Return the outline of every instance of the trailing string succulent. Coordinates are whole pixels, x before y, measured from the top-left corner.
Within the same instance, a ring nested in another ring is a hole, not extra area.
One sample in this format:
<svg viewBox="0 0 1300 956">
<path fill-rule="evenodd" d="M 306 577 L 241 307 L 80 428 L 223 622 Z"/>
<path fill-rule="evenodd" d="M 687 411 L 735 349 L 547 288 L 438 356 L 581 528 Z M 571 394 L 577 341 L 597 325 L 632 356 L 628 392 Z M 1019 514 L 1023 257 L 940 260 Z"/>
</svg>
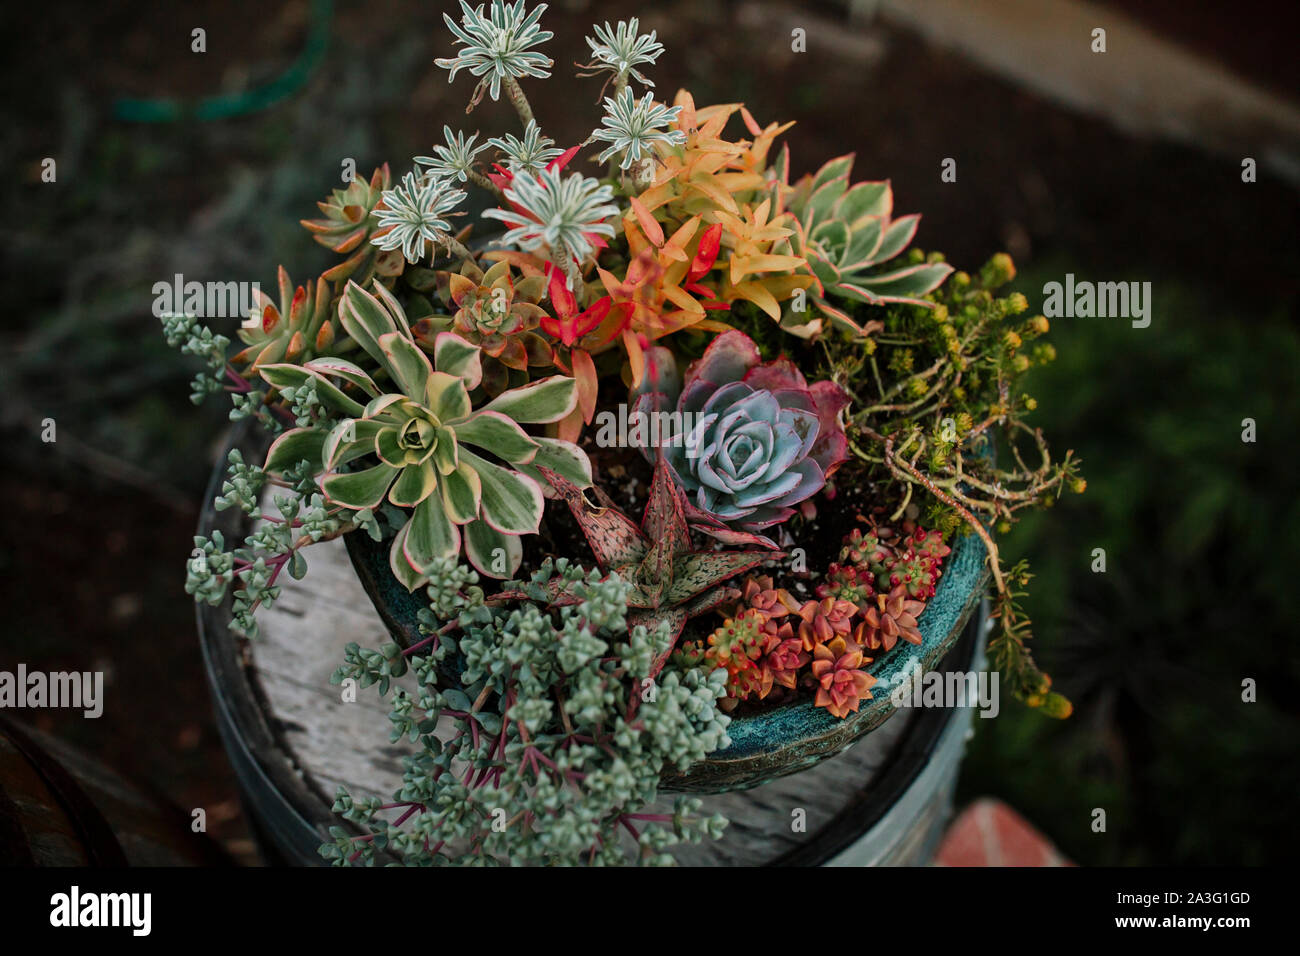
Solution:
<svg viewBox="0 0 1300 956">
<path fill-rule="evenodd" d="M 801 699 L 844 718 L 870 700 L 873 664 L 900 643 L 916 643 L 946 555 L 964 533 L 979 536 L 988 552 L 999 624 L 989 656 L 1021 699 L 1059 717 L 1070 710 L 1028 653 L 1028 624 L 1017 605 L 1030 572 L 1002 560 L 995 538 L 1022 511 L 1085 487 L 1071 452 L 1058 461 L 1027 418 L 1036 406 L 1021 378 L 1054 356 L 1023 296 L 998 294 L 1015 270 L 1005 255 L 971 275 L 913 247 L 919 216 L 895 216 L 889 180 L 852 181 L 852 154 L 796 177 L 784 122 L 761 123 L 742 104 L 699 105 L 687 90 L 660 96 L 650 76 L 664 46 L 636 20 L 600 24 L 565 56 L 587 58 L 582 75 L 600 79 L 584 143 L 555 142 L 524 91 L 554 69 L 543 4 L 463 1 L 445 16 L 450 54 L 436 61 L 486 115 L 479 129 L 441 123 L 432 146 L 395 177 L 387 165 L 332 192 L 304 227 L 341 259 L 299 286 L 280 268 L 277 296 L 262 296 L 240 328 L 210 329 L 188 314 L 163 317 L 167 340 L 205 363 L 191 397 L 227 391 L 233 420 L 251 420 L 268 432 L 269 452 L 260 464 L 233 454 L 218 506 L 244 510 L 253 528 L 242 542 L 200 536 L 187 566 L 187 591 L 213 606 L 228 600 L 237 630 L 256 633 L 255 611 L 279 597 L 283 569 L 300 578 L 309 545 L 359 531 L 387 543 L 393 576 L 432 603 L 430 639 L 420 652 L 352 652 L 355 673 L 412 670 L 420 687 L 397 693 L 394 723 L 423 748 L 409 768 L 402 823 L 380 823 L 380 807 L 342 799 L 340 811 L 371 831 L 363 847 L 336 846 L 338 859 L 519 859 L 612 860 L 611 827 L 639 829 L 642 849 L 656 859 L 667 838 L 634 826 L 626 807 L 649 794 L 660 767 L 699 760 L 725 740 L 716 711 Z M 676 689 L 659 708 L 639 703 L 628 681 L 638 673 Z M 454 580 L 521 577 L 488 598 Z M 505 832 L 482 827 L 494 810 L 482 800 L 511 800 Z M 433 742 L 437 714 L 460 723 L 455 744 Z M 575 577 L 574 565 L 583 533 L 598 568 Z M 671 832 L 686 839 L 702 831 L 680 817 Z M 806 570 L 781 558 L 808 550 Z M 633 420 L 629 431 L 607 425 L 608 415 Z M 470 193 L 486 211 L 469 221 Z M 625 516 L 645 501 L 640 523 Z"/>
<path fill-rule="evenodd" d="M 653 664 L 669 641 L 666 626 L 629 625 L 628 598 L 634 586 L 615 575 L 589 571 L 564 559 L 544 562 L 527 580 L 507 583 L 517 599 L 486 598 L 473 572 L 445 558 L 434 570 L 426 639 L 408 649 L 348 647 L 346 663 L 332 676 L 335 684 L 349 678 L 392 694 L 392 739 L 407 739 L 419 749 L 404 759 L 403 785 L 390 799 L 364 798 L 339 789 L 334 810 L 361 828 L 360 834 L 336 826 L 320 854 L 338 865 L 371 864 L 393 857 L 409 865 L 469 864 L 564 865 L 622 863 L 629 856 L 643 864 L 672 863 L 669 846 L 720 836 L 725 820 L 700 813 L 698 798 L 678 797 L 670 812 L 646 812 L 665 768 L 681 773 L 727 742 L 728 717 L 718 711 L 723 673 L 708 667 L 682 668 L 653 679 Z M 447 679 L 445 663 L 460 660 L 458 675 Z"/>
</svg>

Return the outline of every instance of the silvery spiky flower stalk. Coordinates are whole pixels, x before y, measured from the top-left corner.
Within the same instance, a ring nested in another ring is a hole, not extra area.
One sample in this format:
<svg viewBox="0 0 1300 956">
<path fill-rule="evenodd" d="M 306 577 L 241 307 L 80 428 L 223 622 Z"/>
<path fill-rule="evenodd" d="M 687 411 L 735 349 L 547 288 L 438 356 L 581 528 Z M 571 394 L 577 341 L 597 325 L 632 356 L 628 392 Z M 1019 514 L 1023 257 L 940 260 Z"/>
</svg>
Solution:
<svg viewBox="0 0 1300 956">
<path fill-rule="evenodd" d="M 616 98 L 605 98 L 606 112 L 602 119 L 602 127 L 593 132 L 591 139 L 607 141 L 612 144 L 598 156 L 598 161 L 603 162 L 620 151 L 626 151 L 620 167 L 626 169 L 642 157 L 643 152 L 651 155 L 653 142 L 661 142 L 672 145 L 680 145 L 686 142 L 686 135 L 678 130 L 667 131 L 663 129 L 676 119 L 681 110 L 680 106 L 668 107 L 654 102 L 652 93 L 648 93 L 638 102 L 630 89 L 625 88 L 619 92 Z"/>
<path fill-rule="evenodd" d="M 572 277 L 580 263 L 595 251 L 590 236 L 614 236 L 614 227 L 605 220 L 619 212 L 613 201 L 612 187 L 575 172 L 565 180 L 558 171 L 544 169 L 535 176 L 520 173 L 505 191 L 506 198 L 525 212 L 505 209 L 488 209 L 483 216 L 497 219 L 512 227 L 503 237 L 504 242 L 520 245 L 529 250 L 545 245 L 549 246 L 567 275 Z"/>
<path fill-rule="evenodd" d="M 456 180 L 467 182 L 472 172 L 475 156 L 488 148 L 488 143 L 475 147 L 476 133 L 466 139 L 463 133 L 454 133 L 449 126 L 444 125 L 445 146 L 435 145 L 433 149 L 435 156 L 415 156 L 414 161 L 417 165 L 429 167 L 426 176 L 437 179 Z"/>
<path fill-rule="evenodd" d="M 416 177 L 413 173 L 406 173 L 399 187 L 382 192 L 383 208 L 376 211 L 380 228 L 392 227 L 388 232 L 371 240 L 373 244 L 385 250 L 401 248 L 406 261 L 416 264 L 423 259 L 425 241 L 445 243 L 450 241 L 451 224 L 441 217 L 461 203 L 467 194 L 443 180 Z"/>
<path fill-rule="evenodd" d="M 454 58 L 438 58 L 437 65 L 450 70 L 449 82 L 460 69 L 468 69 L 472 75 L 485 78 L 489 94 L 494 101 L 498 100 L 502 81 L 510 82 L 521 76 L 549 77 L 552 60 L 540 52 L 528 49 L 553 38 L 554 33 L 540 29 L 537 22 L 548 5 L 540 4 L 525 16 L 524 0 L 510 4 L 500 0 L 492 0 L 489 16 L 484 16 L 484 5 L 471 9 L 466 0 L 460 0 L 463 16 L 459 25 L 449 14 L 444 13 L 444 19 L 457 41 L 464 44 Z"/>
<path fill-rule="evenodd" d="M 488 144 L 497 147 L 505 154 L 505 164 L 508 170 L 513 173 L 523 172 L 535 175 L 545 168 L 546 164 L 563 153 L 560 148 L 552 148 L 555 141 L 542 135 L 535 120 L 528 123 L 522 141 L 509 133 L 505 136 L 488 140 Z"/>
<path fill-rule="evenodd" d="M 592 25 L 597 38 L 585 37 L 593 53 L 592 69 L 612 71 L 621 83 L 625 84 L 629 76 L 648 87 L 654 87 L 653 82 L 636 70 L 635 66 L 654 63 L 665 48 L 656 40 L 656 32 L 652 31 L 647 35 L 639 35 L 639 19 L 633 18 L 628 21 L 620 21 L 614 29 L 607 21 L 604 26 Z"/>
</svg>

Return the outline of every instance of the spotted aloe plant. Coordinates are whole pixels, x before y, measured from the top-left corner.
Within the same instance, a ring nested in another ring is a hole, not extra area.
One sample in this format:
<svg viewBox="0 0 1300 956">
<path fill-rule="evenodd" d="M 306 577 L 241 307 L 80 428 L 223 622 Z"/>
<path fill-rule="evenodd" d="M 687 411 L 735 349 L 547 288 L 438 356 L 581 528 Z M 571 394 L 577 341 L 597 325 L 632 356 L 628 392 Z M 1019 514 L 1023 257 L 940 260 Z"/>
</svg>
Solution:
<svg viewBox="0 0 1300 956">
<path fill-rule="evenodd" d="M 765 561 L 783 558 L 785 553 L 766 549 L 744 550 L 695 550 L 686 513 L 687 502 L 666 464 L 661 461 L 655 469 L 649 499 L 639 528 L 598 486 L 592 489 L 598 503 L 593 506 L 578 487 L 562 475 L 543 469 L 543 473 L 567 504 L 586 537 L 599 567 L 607 573 L 615 573 L 633 585 L 628 595 L 628 627 L 643 625 L 652 629 L 665 623 L 672 639 L 654 663 L 652 675 L 659 672 L 676 643 L 688 619 L 736 599 L 740 591 L 722 585 L 725 581 Z"/>
<path fill-rule="evenodd" d="M 792 253 L 806 258 L 822 288 L 810 290 L 808 298 L 816 312 L 786 310 L 781 323 L 796 334 L 811 336 L 822 330 L 824 320 L 856 335 L 864 335 L 883 327 L 878 323 L 859 324 L 842 304 L 856 302 L 872 305 L 895 303 L 930 305 L 921 297 L 937 288 L 953 269 L 944 263 L 920 263 L 882 271 L 878 268 L 896 258 L 911 244 L 921 217 L 916 214 L 893 218 L 893 192 L 889 181 L 872 181 L 849 184 L 854 154 L 833 159 L 792 186 L 788 185 L 788 154 L 783 152 L 775 167 L 780 208 L 793 214 L 798 226 L 789 241 Z"/>
<path fill-rule="evenodd" d="M 326 500 L 351 510 L 375 509 L 386 501 L 412 513 L 391 544 L 390 566 L 396 578 L 413 590 L 427 580 L 427 571 L 436 559 L 464 552 L 477 569 L 491 577 L 508 578 L 518 569 L 522 554 L 521 536 L 537 532 L 544 507 L 538 466 L 586 487 L 592 478 L 586 454 L 568 442 L 528 434 L 520 424 L 557 422 L 571 412 L 577 400 L 573 379 L 554 375 L 501 393 L 477 410 L 471 398 L 482 382 L 480 348 L 452 332 L 440 333 L 432 344 L 433 360 L 417 345 L 402 306 L 380 282 L 373 285 L 373 294 L 349 282 L 340 307 L 340 324 L 388 377 L 395 391 L 385 391 L 359 366 L 338 358 L 261 367 L 262 376 L 275 387 L 312 385 L 320 402 L 344 417 L 330 427 L 299 428 L 282 434 L 270 448 L 266 469 L 272 473 L 306 460 L 319 464 Z"/>
</svg>

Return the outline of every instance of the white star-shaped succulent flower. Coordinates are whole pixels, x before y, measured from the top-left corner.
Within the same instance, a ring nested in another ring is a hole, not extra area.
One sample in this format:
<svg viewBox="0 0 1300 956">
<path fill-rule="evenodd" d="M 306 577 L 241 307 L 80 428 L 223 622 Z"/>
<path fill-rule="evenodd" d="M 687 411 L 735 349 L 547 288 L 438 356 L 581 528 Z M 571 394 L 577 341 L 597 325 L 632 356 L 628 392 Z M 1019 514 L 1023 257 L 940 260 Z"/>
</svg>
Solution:
<svg viewBox="0 0 1300 956">
<path fill-rule="evenodd" d="M 656 32 L 652 31 L 647 35 L 639 35 L 639 19 L 633 18 L 628 21 L 621 21 L 613 28 L 607 21 L 604 26 L 592 25 L 597 38 L 585 37 L 592 50 L 594 60 L 592 66 L 598 69 L 607 70 L 624 79 L 630 76 L 646 86 L 653 87 L 654 83 L 634 68 L 640 65 L 654 64 L 665 48 L 656 40 Z"/>
<path fill-rule="evenodd" d="M 542 136 L 538 124 L 534 120 L 529 122 L 522 141 L 509 133 L 505 136 L 488 140 L 488 144 L 496 147 L 504 153 L 506 168 L 513 173 L 524 172 L 537 175 L 549 161 L 561 155 L 564 151 L 554 147 L 554 141 L 547 137 Z"/>
<path fill-rule="evenodd" d="M 489 13 L 485 16 L 483 3 L 472 9 L 465 0 L 460 0 L 463 15 L 459 24 L 448 14 L 444 13 L 444 19 L 457 41 L 464 45 L 454 58 L 440 58 L 435 61 L 437 65 L 450 70 L 449 82 L 459 70 L 465 69 L 488 84 L 488 93 L 494 101 L 499 100 L 501 81 L 526 76 L 549 78 L 552 59 L 530 48 L 549 40 L 555 35 L 538 27 L 538 20 L 548 5 L 542 3 L 526 14 L 523 0 L 511 4 L 500 0 L 492 0 Z"/>
<path fill-rule="evenodd" d="M 424 177 L 418 178 L 412 173 L 406 173 L 400 186 L 382 193 L 383 208 L 376 210 L 379 226 L 388 231 L 371 239 L 371 243 L 386 251 L 401 248 L 407 262 L 420 263 L 424 256 L 425 241 L 437 243 L 445 240 L 451 229 L 450 223 L 442 217 L 461 203 L 467 195 L 464 191 L 453 187 L 448 181 Z"/>
<path fill-rule="evenodd" d="M 463 133 L 453 132 L 449 126 L 444 125 L 445 146 L 435 145 L 433 149 L 435 156 L 415 156 L 414 161 L 417 165 L 428 167 L 427 175 L 437 178 L 466 182 L 472 170 L 475 156 L 488 148 L 488 143 L 475 147 L 476 133 L 466 139 Z"/>
<path fill-rule="evenodd" d="M 524 213 L 511 209 L 488 209 L 483 216 L 498 219 L 511 228 L 502 238 L 503 242 L 533 250 L 545 245 L 553 252 L 567 273 L 596 251 L 590 236 L 614 236 L 614 226 L 606 221 L 618 212 L 611 187 L 576 172 L 565 178 L 557 171 L 543 169 L 537 176 L 519 173 L 505 190 L 505 197 L 522 209 Z M 567 261 L 560 262 L 557 257 L 565 257 Z"/>
<path fill-rule="evenodd" d="M 605 141 L 612 144 L 598 156 L 598 161 L 603 162 L 619 152 L 625 152 L 620 168 L 626 169 L 646 154 L 652 153 L 652 144 L 659 142 L 671 145 L 680 145 L 686 142 L 686 134 L 678 130 L 665 130 L 676 119 L 681 110 L 680 106 L 668 107 L 654 102 L 652 93 L 647 92 L 639 102 L 629 88 L 623 88 L 615 99 L 605 98 L 606 112 L 602 119 L 602 127 L 593 132 L 592 139 Z"/>
</svg>

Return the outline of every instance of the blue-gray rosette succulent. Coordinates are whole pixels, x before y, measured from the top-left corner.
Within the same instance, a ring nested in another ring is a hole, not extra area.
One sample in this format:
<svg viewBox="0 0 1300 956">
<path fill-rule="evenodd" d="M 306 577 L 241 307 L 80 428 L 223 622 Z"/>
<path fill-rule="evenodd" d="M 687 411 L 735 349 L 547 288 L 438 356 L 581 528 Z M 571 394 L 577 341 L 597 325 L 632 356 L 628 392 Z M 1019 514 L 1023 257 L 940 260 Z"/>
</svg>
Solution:
<svg viewBox="0 0 1300 956">
<path fill-rule="evenodd" d="M 742 332 L 732 331 L 719 335 L 688 369 L 677 396 L 672 355 L 664 348 L 653 349 L 644 393 L 637 397 L 636 411 L 659 415 L 673 407 L 672 427 L 655 429 L 664 457 L 694 505 L 704 515 L 741 531 L 754 532 L 783 522 L 793 515 L 795 508 L 824 487 L 828 478 L 847 457 L 847 441 L 840 416 L 849 399 L 844 390 L 830 380 L 809 385 L 794 364 L 785 358 L 763 364 L 755 342 Z"/>
</svg>

